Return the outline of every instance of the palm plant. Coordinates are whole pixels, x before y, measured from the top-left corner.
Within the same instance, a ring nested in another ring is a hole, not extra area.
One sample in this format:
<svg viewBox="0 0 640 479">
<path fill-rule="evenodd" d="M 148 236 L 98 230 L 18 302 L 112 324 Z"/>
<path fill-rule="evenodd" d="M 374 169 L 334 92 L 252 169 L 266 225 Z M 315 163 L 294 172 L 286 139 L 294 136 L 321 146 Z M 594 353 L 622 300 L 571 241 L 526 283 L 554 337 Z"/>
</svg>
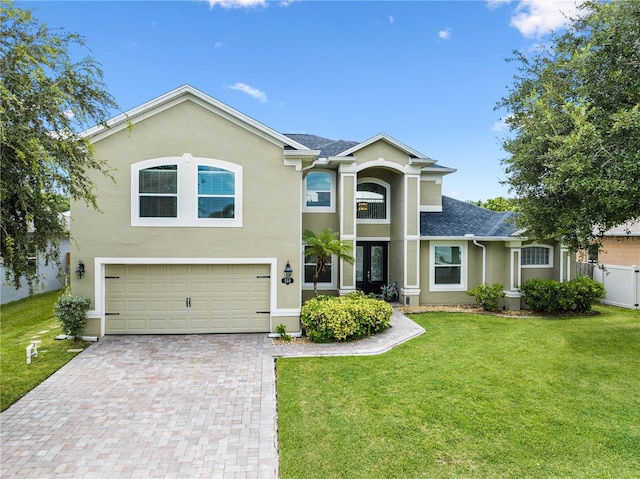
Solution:
<svg viewBox="0 0 640 479">
<path fill-rule="evenodd" d="M 350 264 L 355 264 L 355 258 L 352 256 L 353 246 L 352 242 L 345 240 L 340 240 L 338 233 L 334 232 L 329 228 L 325 228 L 319 233 L 315 233 L 309 230 L 304 230 L 302 236 L 303 243 L 305 244 L 305 255 L 306 261 L 315 262 L 315 266 L 313 280 L 315 297 L 318 295 L 317 286 L 318 280 L 327 267 L 331 263 L 333 255 L 340 258 Z"/>
</svg>

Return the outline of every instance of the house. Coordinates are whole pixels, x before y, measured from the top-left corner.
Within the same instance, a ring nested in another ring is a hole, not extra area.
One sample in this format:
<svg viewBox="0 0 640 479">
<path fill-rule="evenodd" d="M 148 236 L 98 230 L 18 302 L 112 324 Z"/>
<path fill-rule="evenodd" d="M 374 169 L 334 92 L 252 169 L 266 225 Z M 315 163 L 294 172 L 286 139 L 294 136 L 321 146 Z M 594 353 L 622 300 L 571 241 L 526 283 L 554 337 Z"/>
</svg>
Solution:
<svg viewBox="0 0 640 479">
<path fill-rule="evenodd" d="M 519 235 L 510 215 L 486 210 L 441 195 L 443 179 L 456 170 L 439 165 L 432 159 L 382 132 L 364 142 L 336 141 L 313 135 L 279 133 L 190 86 L 182 86 L 84 133 L 91 140 L 98 158 L 110 164 L 115 181 L 95 175 L 100 212 L 78 204 L 72 204 L 74 246 L 71 256 L 85 264 L 85 277 L 72 279 L 73 293 L 93 298 L 94 307 L 89 316 L 86 334 L 261 332 L 273 333 L 280 323 L 294 334 L 300 330 L 299 315 L 303 299 L 312 296 L 312 265 L 306 259 L 300 233 L 306 228 L 316 232 L 328 226 L 354 245 L 356 265 L 335 258 L 318 285 L 323 294 L 344 294 L 358 289 L 379 294 L 381 285 L 397 280 L 403 305 L 473 303 L 465 291 L 482 282 L 502 282 L 508 291 L 507 307 L 520 307 L 518 287 L 529 276 L 569 279 L 575 266 L 567 250 L 556 244 L 537 244 Z"/>
<path fill-rule="evenodd" d="M 579 261 L 622 266 L 627 266 L 640 265 L 640 220 L 630 221 L 606 231 L 599 238 L 601 249 L 594 248 L 587 252 L 583 251 L 578 255 Z"/>
<path fill-rule="evenodd" d="M 32 293 L 26 281 L 26 278 L 22 278 L 20 287 L 16 288 L 12 282 L 7 282 L 4 268 L 0 262 L 0 276 L 1 280 L 0 293 L 0 304 L 4 304 L 21 299 L 29 296 L 33 293 L 42 293 L 56 290 L 64 288 L 67 284 L 67 277 L 70 267 L 69 263 L 70 241 L 68 235 L 59 238 L 59 253 L 57 263 L 53 262 L 47 262 L 43 254 L 34 251 L 33 256 L 29 258 L 31 265 L 36 272 L 38 279 L 38 283 Z M 69 229 L 70 218 L 70 214 L 68 211 L 61 214 Z"/>
</svg>

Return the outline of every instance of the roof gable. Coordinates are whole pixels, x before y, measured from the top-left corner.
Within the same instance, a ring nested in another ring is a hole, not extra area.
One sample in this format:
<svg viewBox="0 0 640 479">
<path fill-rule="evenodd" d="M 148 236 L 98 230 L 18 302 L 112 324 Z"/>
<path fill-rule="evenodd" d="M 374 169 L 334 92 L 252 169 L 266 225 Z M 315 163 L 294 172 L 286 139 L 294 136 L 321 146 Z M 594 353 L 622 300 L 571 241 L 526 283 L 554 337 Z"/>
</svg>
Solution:
<svg viewBox="0 0 640 479">
<path fill-rule="evenodd" d="M 184 85 L 145 103 L 107 121 L 106 125 L 97 125 L 83 132 L 82 135 L 89 138 L 94 142 L 112 135 L 136 123 L 168 109 L 185 101 L 192 101 L 212 112 L 234 123 L 275 144 L 297 150 L 310 150 L 306 146 L 280 133 L 189 85 Z"/>
<path fill-rule="evenodd" d="M 379 134 L 361 143 L 352 146 L 336 155 L 335 156 L 341 157 L 353 155 L 356 152 L 378 141 L 383 141 L 389 144 L 408 155 L 411 159 L 422 160 L 426 165 L 435 163 L 435 160 L 432 159 L 412 148 L 406 145 L 384 133 L 379 133 Z"/>
</svg>

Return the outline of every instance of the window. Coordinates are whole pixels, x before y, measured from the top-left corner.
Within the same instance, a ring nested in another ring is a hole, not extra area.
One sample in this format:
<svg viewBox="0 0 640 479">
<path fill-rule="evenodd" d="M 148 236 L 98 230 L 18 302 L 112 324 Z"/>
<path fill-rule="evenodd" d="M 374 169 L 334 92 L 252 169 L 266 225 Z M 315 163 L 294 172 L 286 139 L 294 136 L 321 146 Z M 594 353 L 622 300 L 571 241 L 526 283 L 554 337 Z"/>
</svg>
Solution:
<svg viewBox="0 0 640 479">
<path fill-rule="evenodd" d="M 553 250 L 551 246 L 524 246 L 521 251 L 521 265 L 524 267 L 547 267 L 549 268 L 553 266 Z"/>
<path fill-rule="evenodd" d="M 177 165 L 162 165 L 144 169 L 139 171 L 139 205 L 140 217 L 146 218 L 159 217 L 173 218 L 177 217 Z"/>
<path fill-rule="evenodd" d="M 335 174 L 330 171 L 312 171 L 306 176 L 305 183 L 305 192 L 303 210 L 310 212 L 335 212 Z"/>
<path fill-rule="evenodd" d="M 314 278 L 316 264 L 315 257 L 307 254 L 307 248 L 305 245 L 304 268 L 304 282 L 306 287 L 313 286 L 313 276 Z M 318 280 L 318 289 L 335 289 L 335 284 L 332 265 L 333 261 L 326 265 L 325 269 L 321 274 Z M 331 288 L 326 288 L 328 286 Z"/>
<path fill-rule="evenodd" d="M 365 223 L 387 223 L 389 218 L 389 204 L 388 197 L 389 185 L 381 180 L 370 179 L 360 181 L 357 187 L 356 200 L 356 209 L 358 222 Z"/>
<path fill-rule="evenodd" d="M 187 153 L 181 157 L 161 158 L 139 162 L 132 165 L 132 189 L 131 222 L 132 226 L 181 226 L 242 227 L 242 166 L 220 160 L 193 157 Z"/>
<path fill-rule="evenodd" d="M 234 218 L 235 188 L 235 176 L 233 172 L 225 169 L 215 167 L 198 165 L 198 218 Z"/>
<path fill-rule="evenodd" d="M 465 291 L 467 282 L 466 273 L 467 249 L 465 243 L 461 242 L 455 243 L 436 243 L 432 242 L 430 246 L 431 267 L 430 288 L 433 291 Z"/>
</svg>

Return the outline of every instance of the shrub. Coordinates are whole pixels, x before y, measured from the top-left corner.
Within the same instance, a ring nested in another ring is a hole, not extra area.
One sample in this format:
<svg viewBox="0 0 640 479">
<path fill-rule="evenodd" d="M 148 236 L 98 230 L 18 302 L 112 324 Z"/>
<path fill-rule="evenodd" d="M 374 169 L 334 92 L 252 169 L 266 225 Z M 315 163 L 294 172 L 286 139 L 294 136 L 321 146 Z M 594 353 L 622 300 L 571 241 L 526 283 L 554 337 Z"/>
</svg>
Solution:
<svg viewBox="0 0 640 479">
<path fill-rule="evenodd" d="M 286 331 L 286 326 L 283 324 L 279 324 L 276 328 L 275 327 L 276 333 L 280 335 L 281 339 L 288 342 L 292 340 L 292 337 Z"/>
<path fill-rule="evenodd" d="M 87 320 L 87 312 L 91 306 L 91 299 L 80 296 L 75 296 L 67 293 L 63 293 L 54 305 L 54 311 L 57 318 L 62 322 L 63 332 L 77 341 L 81 339 Z"/>
<path fill-rule="evenodd" d="M 499 309 L 498 303 L 500 299 L 504 297 L 506 293 L 505 293 L 503 284 L 498 283 L 491 285 L 484 283 L 477 286 L 474 289 L 467 291 L 467 295 L 474 296 L 477 303 L 483 306 L 486 311 L 498 311 Z"/>
<path fill-rule="evenodd" d="M 536 278 L 525 282 L 520 288 L 526 302 L 534 311 L 547 314 L 586 313 L 594 303 L 605 296 L 605 290 L 603 285 L 585 276 L 581 276 L 571 281 L 561 282 Z"/>
<path fill-rule="evenodd" d="M 349 341 L 380 332 L 389 327 L 393 308 L 386 302 L 367 297 L 361 292 L 353 292 L 341 297 L 319 296 L 308 301 L 303 306 L 301 312 L 301 321 L 310 340 L 316 342 Z"/>
</svg>

